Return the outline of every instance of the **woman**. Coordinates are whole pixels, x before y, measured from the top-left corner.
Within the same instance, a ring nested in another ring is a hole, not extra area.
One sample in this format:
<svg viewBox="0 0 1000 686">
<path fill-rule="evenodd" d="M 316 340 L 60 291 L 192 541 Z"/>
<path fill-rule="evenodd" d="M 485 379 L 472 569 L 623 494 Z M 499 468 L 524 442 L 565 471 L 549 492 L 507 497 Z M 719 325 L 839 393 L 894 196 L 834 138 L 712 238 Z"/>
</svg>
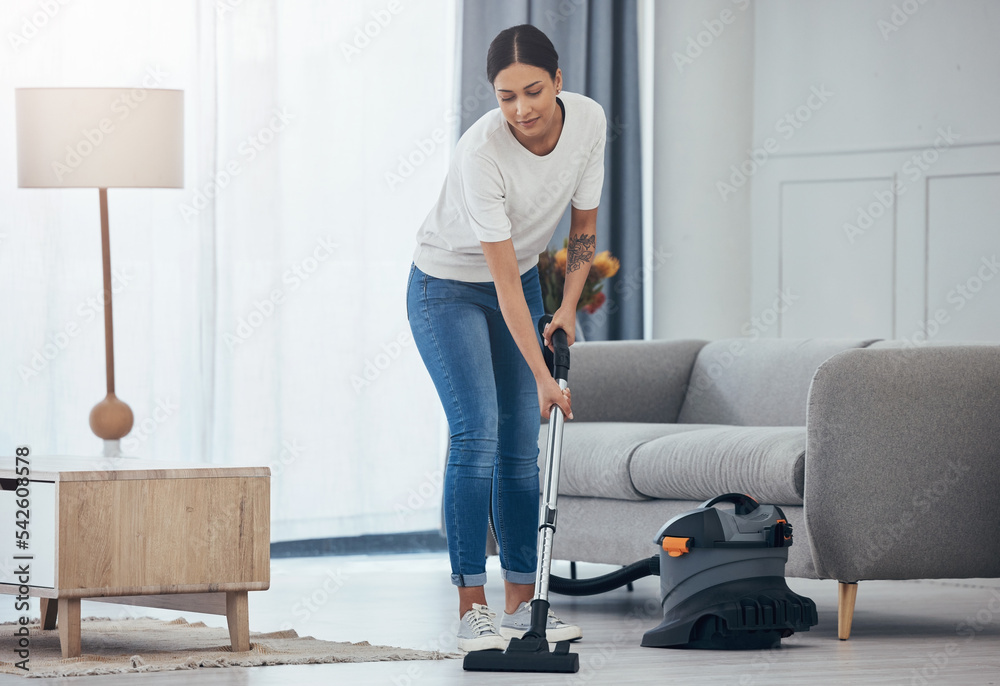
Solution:
<svg viewBox="0 0 1000 686">
<path fill-rule="evenodd" d="M 599 104 L 584 96 L 563 91 L 557 53 L 546 35 L 531 25 L 520 25 L 501 31 L 490 45 L 487 58 L 487 78 L 494 87 L 499 107 L 483 116 L 460 138 L 440 196 L 419 230 L 408 286 L 407 311 L 414 340 L 445 408 L 451 439 L 444 484 L 444 515 L 454 584 L 458 586 L 461 623 L 457 640 L 460 650 L 503 649 L 511 636 L 520 637 L 530 626 L 530 604 L 537 565 L 536 542 L 539 503 L 538 448 L 540 421 L 555 404 L 572 420 L 571 393 L 558 387 L 544 362 L 535 326 L 544 313 L 537 269 L 537 255 L 546 248 L 568 203 L 573 205 L 563 302 L 544 332 L 542 343 L 551 349 L 551 331 L 561 327 L 574 342 L 576 309 L 596 247 L 596 216 L 603 183 L 606 118 Z M 505 593 L 505 612 L 498 628 L 485 599 L 485 553 L 488 520 L 498 542 Z M 579 627 L 566 624 L 549 613 L 548 640 L 569 640 L 582 636 Z"/>
</svg>

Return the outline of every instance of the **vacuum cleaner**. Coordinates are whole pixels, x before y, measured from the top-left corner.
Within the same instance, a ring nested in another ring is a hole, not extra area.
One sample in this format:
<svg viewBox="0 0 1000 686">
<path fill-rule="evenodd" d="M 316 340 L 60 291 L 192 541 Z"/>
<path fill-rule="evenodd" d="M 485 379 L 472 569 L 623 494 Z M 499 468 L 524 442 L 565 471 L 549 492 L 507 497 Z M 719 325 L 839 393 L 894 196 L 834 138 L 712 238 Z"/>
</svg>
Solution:
<svg viewBox="0 0 1000 686">
<path fill-rule="evenodd" d="M 531 628 L 520 638 L 512 638 L 504 651 L 494 650 L 472 651 L 465 656 L 463 666 L 465 670 L 476 671 L 540 672 L 573 673 L 579 671 L 579 655 L 569 652 L 569 641 L 558 642 L 550 652 L 546 634 L 549 606 L 548 595 L 553 543 L 557 517 L 557 500 L 563 430 L 565 418 L 560 407 L 554 404 L 551 409 L 548 428 L 545 469 L 539 519 L 537 546 L 539 557 L 535 583 L 535 594 L 531 604 Z M 550 366 L 561 389 L 567 388 L 570 358 L 566 332 L 557 328 L 551 335 L 554 351 Z M 552 317 L 546 316 L 538 322 L 540 334 Z"/>
<path fill-rule="evenodd" d="M 674 517 L 662 527 L 655 538 L 660 554 L 602 576 L 583 580 L 551 576 L 550 591 L 561 594 L 579 596 L 606 592 L 647 576 L 659 575 L 663 622 L 644 634 L 641 646 L 706 649 L 765 649 L 777 646 L 781 639 L 815 626 L 818 620 L 815 602 L 788 589 L 783 572 L 793 538 L 792 527 L 777 505 L 762 505 L 747 494 L 729 493 L 707 500 L 693 510 Z M 716 508 L 718 503 L 733 503 L 733 511 Z"/>
<path fill-rule="evenodd" d="M 656 535 L 660 550 L 660 587 L 664 617 L 661 624 L 644 635 L 641 646 L 719 649 L 762 649 L 774 647 L 796 631 L 806 631 L 818 622 L 816 607 L 813 601 L 790 590 L 785 581 L 784 571 L 793 530 L 778 506 L 760 504 L 748 495 L 729 493 L 706 501 L 698 508 L 670 520 Z M 712 507 L 721 501 L 736 504 L 733 513 Z"/>
</svg>

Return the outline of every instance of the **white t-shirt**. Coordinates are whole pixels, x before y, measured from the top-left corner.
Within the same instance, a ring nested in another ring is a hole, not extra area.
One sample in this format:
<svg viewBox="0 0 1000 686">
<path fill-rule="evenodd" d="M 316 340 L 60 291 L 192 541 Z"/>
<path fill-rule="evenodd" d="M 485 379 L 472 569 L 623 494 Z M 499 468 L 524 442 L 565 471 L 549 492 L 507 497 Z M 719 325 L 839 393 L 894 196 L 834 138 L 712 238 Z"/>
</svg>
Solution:
<svg viewBox="0 0 1000 686">
<path fill-rule="evenodd" d="M 603 185 L 606 117 L 602 107 L 591 98 L 564 90 L 558 97 L 565 109 L 563 127 L 556 147 L 545 156 L 535 155 L 518 142 L 499 108 L 485 114 L 467 130 L 456 146 L 448 174 L 439 197 L 417 234 L 417 246 L 413 260 L 420 270 L 434 277 L 470 282 L 489 282 L 493 280 L 479 242 L 498 242 L 512 238 L 520 273 L 524 274 L 537 263 L 538 254 L 545 250 L 569 202 L 577 209 L 588 210 L 598 206 Z"/>
</svg>

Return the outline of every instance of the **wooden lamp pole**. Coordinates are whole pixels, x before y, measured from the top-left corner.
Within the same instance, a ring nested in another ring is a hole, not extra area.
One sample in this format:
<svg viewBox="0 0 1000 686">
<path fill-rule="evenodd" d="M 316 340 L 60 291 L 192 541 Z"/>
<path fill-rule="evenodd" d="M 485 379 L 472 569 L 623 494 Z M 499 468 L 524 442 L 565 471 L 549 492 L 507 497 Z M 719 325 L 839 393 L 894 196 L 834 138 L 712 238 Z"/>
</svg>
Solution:
<svg viewBox="0 0 1000 686">
<path fill-rule="evenodd" d="M 89 421 L 92 430 L 99 437 L 105 440 L 118 440 L 127 435 L 133 426 L 134 418 L 130 407 L 116 397 L 115 392 L 112 299 L 112 283 L 110 257 L 109 224 L 107 194 L 107 188 L 99 188 L 103 262 L 104 305 L 107 393 L 106 397 L 91 410 Z"/>
</svg>

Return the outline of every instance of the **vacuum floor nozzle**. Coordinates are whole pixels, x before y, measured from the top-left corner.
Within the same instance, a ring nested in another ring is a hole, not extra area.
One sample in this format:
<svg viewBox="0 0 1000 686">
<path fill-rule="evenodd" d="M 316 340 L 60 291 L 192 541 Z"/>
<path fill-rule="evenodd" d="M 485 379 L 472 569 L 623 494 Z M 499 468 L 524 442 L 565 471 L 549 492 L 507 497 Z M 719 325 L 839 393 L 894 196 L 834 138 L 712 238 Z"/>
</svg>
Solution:
<svg viewBox="0 0 1000 686">
<path fill-rule="evenodd" d="M 563 641 L 556 644 L 550 653 L 548 642 L 543 638 L 526 636 L 511 639 L 506 650 L 488 650 L 468 652 L 464 659 L 463 668 L 467 671 L 543 672 L 552 673 L 576 673 L 579 669 L 579 654 L 569 652 L 569 641 Z"/>
</svg>

